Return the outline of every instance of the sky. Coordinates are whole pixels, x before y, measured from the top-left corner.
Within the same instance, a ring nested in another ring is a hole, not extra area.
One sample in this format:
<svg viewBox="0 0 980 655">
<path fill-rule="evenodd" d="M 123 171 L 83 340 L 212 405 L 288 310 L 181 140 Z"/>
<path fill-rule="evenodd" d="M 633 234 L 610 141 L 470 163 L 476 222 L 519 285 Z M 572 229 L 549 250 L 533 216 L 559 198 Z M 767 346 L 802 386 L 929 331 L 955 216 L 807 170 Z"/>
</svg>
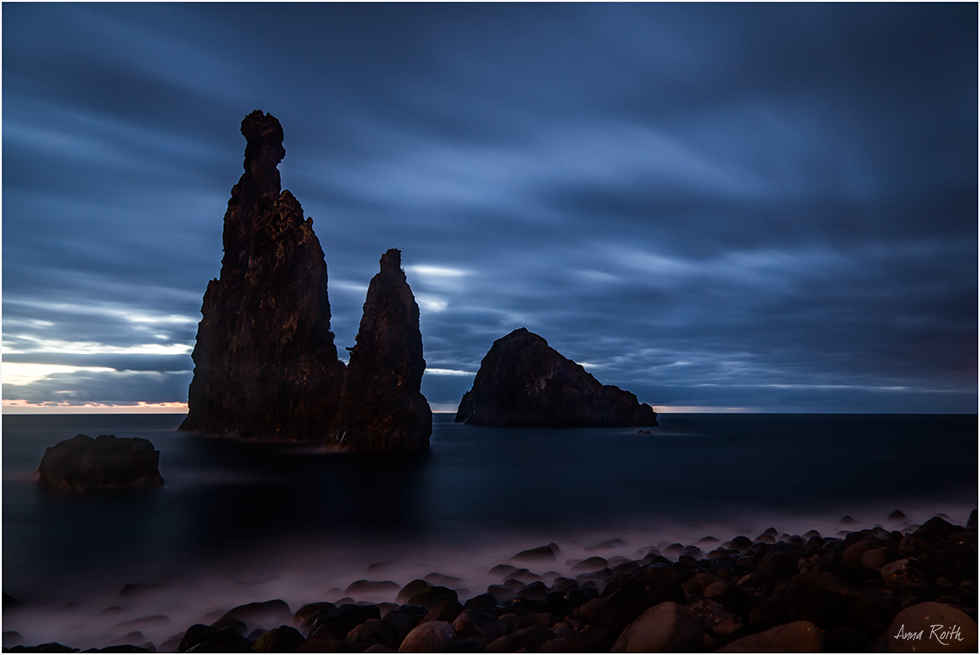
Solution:
<svg viewBox="0 0 980 655">
<path fill-rule="evenodd" d="M 978 54 L 976 4 L 126 4 L 2 4 L 2 302 L 4 411 L 183 411 L 193 367 L 191 358 L 204 289 L 220 271 L 222 221 L 231 189 L 243 171 L 242 117 L 257 108 L 277 116 L 285 131 L 282 183 L 301 203 L 325 251 L 333 330 L 339 352 L 353 345 L 367 288 L 385 250 L 396 247 L 420 308 L 426 372 L 422 390 L 435 411 L 454 411 L 494 340 L 524 326 L 606 383 L 626 388 L 661 411 L 976 413 L 978 284 Z"/>
</svg>

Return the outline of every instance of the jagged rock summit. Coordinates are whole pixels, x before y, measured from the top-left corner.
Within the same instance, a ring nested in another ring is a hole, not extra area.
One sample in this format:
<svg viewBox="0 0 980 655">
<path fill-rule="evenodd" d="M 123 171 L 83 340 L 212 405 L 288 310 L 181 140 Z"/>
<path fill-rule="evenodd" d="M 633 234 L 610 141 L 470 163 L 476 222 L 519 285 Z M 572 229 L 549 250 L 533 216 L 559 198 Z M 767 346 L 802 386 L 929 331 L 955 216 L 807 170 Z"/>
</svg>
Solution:
<svg viewBox="0 0 980 655">
<path fill-rule="evenodd" d="M 549 346 L 546 340 L 524 328 L 520 328 L 495 342 L 483 360 L 472 389 L 463 396 L 455 421 L 475 425 L 518 427 L 558 427 L 657 426 L 656 413 L 647 403 L 640 404 L 634 394 L 614 386 L 602 385 L 580 365 L 566 358 Z"/>
<path fill-rule="evenodd" d="M 391 248 L 381 257 L 379 273 L 371 280 L 355 345 L 351 351 L 342 391 L 338 435 L 339 446 L 352 451 L 393 452 L 423 451 L 428 449 L 432 426 L 432 412 L 420 389 L 425 366 L 419 322 L 419 309 L 400 264 L 401 252 Z"/>
<path fill-rule="evenodd" d="M 345 364 L 339 360 L 330 326 L 330 308 L 327 292 L 327 270 L 322 249 L 312 227 L 312 219 L 304 219 L 302 207 L 289 191 L 282 191 L 277 165 L 285 155 L 282 126 L 275 117 L 257 110 L 245 117 L 240 128 L 247 141 L 243 174 L 232 190 L 224 220 L 223 239 L 224 255 L 219 279 L 211 280 L 205 293 L 193 360 L 196 364 L 188 398 L 188 414 L 180 430 L 239 435 L 248 439 L 299 441 L 327 439 L 335 428 Z"/>
</svg>

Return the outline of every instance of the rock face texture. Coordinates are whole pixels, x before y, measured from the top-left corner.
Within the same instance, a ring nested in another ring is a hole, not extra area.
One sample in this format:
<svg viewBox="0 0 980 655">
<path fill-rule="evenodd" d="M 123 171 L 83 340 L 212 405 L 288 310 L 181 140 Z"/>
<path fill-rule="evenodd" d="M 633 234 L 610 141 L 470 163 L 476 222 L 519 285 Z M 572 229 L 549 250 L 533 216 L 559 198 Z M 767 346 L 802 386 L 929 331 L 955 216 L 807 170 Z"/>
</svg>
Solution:
<svg viewBox="0 0 980 655">
<path fill-rule="evenodd" d="M 101 435 L 94 439 L 85 435 L 78 435 L 46 449 L 39 466 L 40 484 L 45 488 L 76 493 L 85 493 L 96 491 L 138 490 L 156 487 L 164 482 L 159 472 L 159 453 L 148 440 L 136 438 L 117 438 L 113 435 Z"/>
<path fill-rule="evenodd" d="M 420 391 L 422 375 L 425 369 L 419 325 L 419 310 L 400 264 L 400 250 L 390 249 L 380 259 L 380 272 L 371 280 L 355 345 L 351 350 L 350 359 L 341 393 L 341 408 L 337 437 L 341 446 L 351 451 L 396 452 L 428 450 L 432 424 L 432 415 L 429 405 Z"/>
<path fill-rule="evenodd" d="M 464 395 L 458 409 L 455 421 L 476 425 L 518 427 L 657 426 L 656 414 L 648 404 L 639 404 L 635 395 L 614 386 L 603 385 L 582 367 L 551 348 L 542 337 L 521 328 L 495 342 L 483 360 L 471 390 Z"/>
<path fill-rule="evenodd" d="M 188 400 L 189 412 L 180 430 L 239 435 L 248 439 L 294 441 L 323 440 L 335 429 L 345 365 L 339 360 L 330 326 L 330 307 L 327 294 L 327 271 L 323 252 L 312 227 L 312 219 L 304 219 L 302 207 L 289 191 L 281 191 L 278 163 L 285 157 L 282 126 L 275 117 L 255 110 L 242 121 L 241 130 L 246 139 L 244 174 L 232 190 L 224 220 L 224 255 L 219 279 L 211 280 L 205 293 L 193 360 L 195 367 Z"/>
</svg>

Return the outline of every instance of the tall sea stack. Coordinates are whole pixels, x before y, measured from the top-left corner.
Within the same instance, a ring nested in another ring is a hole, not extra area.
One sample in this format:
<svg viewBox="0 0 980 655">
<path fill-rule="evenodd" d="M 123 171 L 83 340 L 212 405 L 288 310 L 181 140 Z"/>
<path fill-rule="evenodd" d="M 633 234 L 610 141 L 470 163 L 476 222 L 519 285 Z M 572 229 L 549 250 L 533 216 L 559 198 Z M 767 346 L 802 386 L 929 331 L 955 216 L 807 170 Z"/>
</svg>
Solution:
<svg viewBox="0 0 980 655">
<path fill-rule="evenodd" d="M 634 394 L 611 385 L 603 385 L 581 366 L 550 347 L 545 339 L 521 327 L 496 341 L 482 361 L 472 389 L 462 397 L 455 420 L 466 424 L 514 427 L 600 427 L 657 426 L 657 414 L 648 403 L 640 404 Z"/>
<path fill-rule="evenodd" d="M 419 322 L 419 309 L 400 264 L 401 251 L 392 248 L 381 257 L 379 273 L 371 280 L 355 345 L 351 351 L 342 391 L 338 441 L 343 448 L 353 451 L 390 452 L 423 451 L 428 449 L 432 426 L 432 415 L 429 405 L 420 391 L 425 366 Z"/>
<path fill-rule="evenodd" d="M 282 126 L 274 116 L 255 110 L 244 119 L 240 128 L 247 141 L 243 175 L 232 191 L 224 221 L 223 237 L 224 255 L 219 279 L 208 282 L 193 357 L 195 368 L 188 399 L 189 413 L 180 430 L 237 435 L 250 439 L 293 441 L 324 440 L 335 430 L 344 372 L 330 329 L 330 308 L 327 292 L 327 270 L 321 246 L 297 199 L 288 191 L 282 191 L 277 165 L 285 155 Z"/>
</svg>

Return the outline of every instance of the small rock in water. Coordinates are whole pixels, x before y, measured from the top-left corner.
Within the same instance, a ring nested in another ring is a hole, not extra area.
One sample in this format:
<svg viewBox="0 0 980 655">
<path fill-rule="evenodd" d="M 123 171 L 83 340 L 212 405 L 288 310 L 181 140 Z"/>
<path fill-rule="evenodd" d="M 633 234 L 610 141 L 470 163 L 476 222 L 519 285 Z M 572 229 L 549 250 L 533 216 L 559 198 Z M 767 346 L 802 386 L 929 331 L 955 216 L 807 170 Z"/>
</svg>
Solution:
<svg viewBox="0 0 980 655">
<path fill-rule="evenodd" d="M 519 552 L 512 557 L 510 561 L 519 562 L 553 562 L 557 561 L 556 555 L 557 549 L 557 545 L 551 544 L 547 546 L 543 546 Z"/>
<path fill-rule="evenodd" d="M 447 586 L 460 584 L 463 581 L 458 577 L 446 575 L 434 572 L 425 576 L 423 579 L 430 584 Z"/>
<path fill-rule="evenodd" d="M 95 439 L 81 434 L 46 449 L 39 467 L 39 482 L 43 488 L 81 494 L 96 491 L 115 491 L 148 489 L 164 484 L 159 472 L 159 453 L 148 440 L 137 438 L 117 438 L 113 435 L 100 435 Z"/>
<path fill-rule="evenodd" d="M 363 595 L 388 596 L 399 591 L 401 586 L 392 581 L 381 581 L 359 580 L 349 584 L 344 593 L 348 595 Z"/>
<path fill-rule="evenodd" d="M 489 574 L 503 578 L 509 576 L 513 571 L 517 570 L 516 567 L 506 564 L 499 564 L 490 569 Z"/>
<path fill-rule="evenodd" d="M 571 567 L 571 571 L 596 571 L 604 568 L 608 566 L 608 561 L 604 558 L 598 556 L 594 556 L 574 563 Z"/>
<path fill-rule="evenodd" d="M 845 515 L 839 520 L 839 525 L 846 526 L 855 525 L 859 522 L 849 515 Z"/>
<path fill-rule="evenodd" d="M 887 517 L 888 520 L 893 521 L 899 521 L 908 522 L 908 517 L 900 510 L 896 509 L 890 513 Z"/>
</svg>

